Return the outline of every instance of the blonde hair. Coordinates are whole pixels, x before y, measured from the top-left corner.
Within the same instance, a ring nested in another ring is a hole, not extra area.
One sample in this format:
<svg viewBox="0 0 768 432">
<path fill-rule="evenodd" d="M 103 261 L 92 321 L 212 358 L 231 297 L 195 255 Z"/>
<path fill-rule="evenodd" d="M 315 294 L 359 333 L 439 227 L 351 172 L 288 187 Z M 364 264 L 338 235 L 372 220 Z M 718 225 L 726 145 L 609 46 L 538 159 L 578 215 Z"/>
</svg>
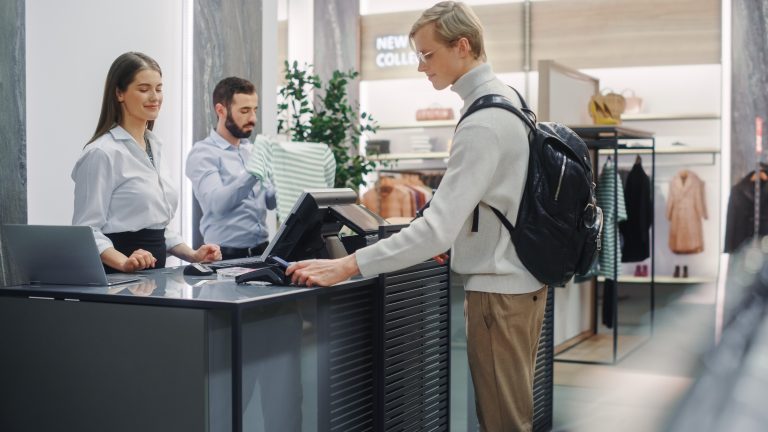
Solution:
<svg viewBox="0 0 768 432">
<path fill-rule="evenodd" d="M 462 2 L 448 1 L 442 1 L 427 9 L 412 26 L 409 37 L 412 46 L 415 33 L 424 26 L 431 23 L 435 23 L 435 29 L 437 40 L 446 45 L 451 45 L 463 37 L 467 39 L 474 58 L 486 61 L 486 54 L 484 49 L 483 32 L 482 24 L 477 16 L 469 6 Z"/>
</svg>

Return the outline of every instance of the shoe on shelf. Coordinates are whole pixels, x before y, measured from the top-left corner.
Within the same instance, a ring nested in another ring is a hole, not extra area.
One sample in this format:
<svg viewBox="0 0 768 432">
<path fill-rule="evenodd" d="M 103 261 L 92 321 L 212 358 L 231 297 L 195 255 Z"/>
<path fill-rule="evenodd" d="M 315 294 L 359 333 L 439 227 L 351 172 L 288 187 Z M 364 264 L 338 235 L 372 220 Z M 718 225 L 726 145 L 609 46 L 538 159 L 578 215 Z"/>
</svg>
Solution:
<svg viewBox="0 0 768 432">
<path fill-rule="evenodd" d="M 683 271 L 682 276 L 683 278 L 687 278 L 689 277 L 688 266 L 686 265 L 683 266 Z"/>
<path fill-rule="evenodd" d="M 676 264 L 673 276 L 675 278 L 679 278 L 680 276 L 680 266 Z"/>
<path fill-rule="evenodd" d="M 649 269 L 647 264 L 643 264 L 642 267 L 642 276 L 646 276 L 645 277 L 649 276 Z"/>
<path fill-rule="evenodd" d="M 642 276 L 642 266 L 638 264 L 635 269 L 634 273 L 635 274 L 633 275 L 637 277 Z"/>
</svg>

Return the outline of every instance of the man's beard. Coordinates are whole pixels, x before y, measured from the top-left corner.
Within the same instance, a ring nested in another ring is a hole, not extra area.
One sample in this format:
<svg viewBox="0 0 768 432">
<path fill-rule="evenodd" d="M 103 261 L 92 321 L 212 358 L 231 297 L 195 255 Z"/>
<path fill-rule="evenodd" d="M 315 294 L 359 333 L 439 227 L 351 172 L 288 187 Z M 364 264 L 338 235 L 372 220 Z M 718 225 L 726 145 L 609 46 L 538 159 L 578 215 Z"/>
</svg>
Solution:
<svg viewBox="0 0 768 432">
<path fill-rule="evenodd" d="M 248 132 L 238 126 L 234 121 L 230 113 L 228 113 L 227 118 L 225 122 L 225 126 L 228 131 L 236 138 L 242 139 L 244 138 L 248 138 L 252 135 L 252 130 Z M 247 123 L 242 127 L 253 126 L 255 125 L 252 123 Z"/>
</svg>

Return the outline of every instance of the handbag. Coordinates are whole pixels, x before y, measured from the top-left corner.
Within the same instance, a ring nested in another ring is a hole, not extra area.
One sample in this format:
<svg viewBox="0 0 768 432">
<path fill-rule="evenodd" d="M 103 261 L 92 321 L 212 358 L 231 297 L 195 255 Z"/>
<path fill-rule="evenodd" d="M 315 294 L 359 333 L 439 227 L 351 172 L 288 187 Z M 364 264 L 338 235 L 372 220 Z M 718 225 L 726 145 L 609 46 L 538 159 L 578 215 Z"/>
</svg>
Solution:
<svg viewBox="0 0 768 432">
<path fill-rule="evenodd" d="M 625 100 L 625 108 L 624 113 L 629 114 L 636 114 L 642 112 L 643 103 L 643 99 L 635 95 L 635 92 L 631 89 L 624 89 L 621 93 Z"/>
<path fill-rule="evenodd" d="M 441 107 L 435 104 L 427 108 L 417 109 L 416 114 L 416 120 L 419 121 L 442 120 L 450 120 L 454 119 L 454 112 L 452 108 L 446 107 Z"/>
<path fill-rule="evenodd" d="M 599 125 L 616 125 L 621 123 L 621 115 L 624 111 L 625 107 L 625 101 L 623 96 L 614 92 L 607 88 L 607 93 L 596 93 L 591 96 L 588 107 L 589 113 L 593 120 L 594 124 Z"/>
<path fill-rule="evenodd" d="M 610 89 L 604 89 L 602 92 L 605 103 L 608 108 L 610 112 L 612 117 L 616 119 L 620 122 L 621 120 L 620 118 L 621 114 L 625 112 L 626 102 L 624 97 L 620 94 L 614 92 Z"/>
</svg>

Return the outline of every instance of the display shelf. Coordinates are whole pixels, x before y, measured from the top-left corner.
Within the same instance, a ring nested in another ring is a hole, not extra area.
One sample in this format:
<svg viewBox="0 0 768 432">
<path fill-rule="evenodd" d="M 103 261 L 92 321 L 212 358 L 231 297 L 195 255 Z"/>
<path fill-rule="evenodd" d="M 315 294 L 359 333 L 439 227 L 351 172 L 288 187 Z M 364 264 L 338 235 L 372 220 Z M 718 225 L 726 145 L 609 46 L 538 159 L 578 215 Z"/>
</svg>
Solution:
<svg viewBox="0 0 768 432">
<path fill-rule="evenodd" d="M 593 148 L 612 148 L 616 147 L 616 143 L 610 140 L 633 139 L 651 139 L 655 136 L 652 132 L 631 128 L 621 125 L 567 125 L 580 137 L 585 140 L 595 140 L 592 144 Z M 605 142 L 600 142 L 600 140 L 609 140 Z"/>
<path fill-rule="evenodd" d="M 718 154 L 722 151 L 718 148 L 710 147 L 669 146 L 671 147 L 658 147 L 654 150 L 656 154 Z M 641 147 L 638 148 L 628 144 L 625 148 L 618 148 L 618 154 L 649 154 L 653 152 L 653 149 Z M 608 148 L 600 149 L 600 154 L 613 154 L 613 149 Z"/>
<path fill-rule="evenodd" d="M 636 283 L 650 289 L 649 310 L 650 318 L 649 335 L 638 338 L 634 335 L 619 334 L 618 307 L 618 297 L 616 288 L 606 293 L 603 302 L 610 304 L 613 311 L 610 328 L 601 330 L 599 324 L 599 307 L 598 296 L 593 290 L 592 301 L 592 336 L 577 341 L 555 358 L 556 361 L 590 364 L 603 364 L 612 365 L 641 345 L 653 335 L 655 300 L 654 285 L 656 281 L 654 261 L 655 253 L 654 228 L 654 215 L 652 212 L 650 228 L 650 276 L 645 278 L 637 278 Z M 649 178 L 652 191 L 656 182 L 655 167 L 655 142 L 654 133 L 648 131 L 630 128 L 622 125 L 575 125 L 570 127 L 585 143 L 591 151 L 592 167 L 598 167 L 599 153 L 613 155 L 612 168 L 618 172 L 618 151 L 635 154 L 646 151 L 651 154 L 651 172 Z M 619 248 L 619 230 L 618 223 L 603 226 L 603 230 L 610 230 L 614 234 L 611 244 L 603 240 L 603 248 Z M 617 254 L 612 254 L 613 266 L 611 279 L 621 281 L 623 277 L 619 274 L 621 264 L 617 259 Z M 618 174 L 613 178 L 613 202 L 618 204 Z M 618 220 L 618 206 L 614 204 L 610 210 L 613 222 Z M 626 140 L 636 140 L 645 142 L 628 144 Z M 655 204 L 651 196 L 651 208 Z M 593 280 L 605 280 L 597 277 Z M 597 289 L 594 283 L 593 289 Z"/>
<path fill-rule="evenodd" d="M 407 160 L 430 159 L 445 159 L 449 157 L 449 152 L 425 152 L 423 153 L 390 153 L 365 156 L 370 160 L 374 161 L 391 160 Z"/>
<path fill-rule="evenodd" d="M 715 113 L 685 113 L 667 114 L 645 113 L 641 113 L 637 114 L 631 114 L 621 115 L 621 121 L 668 121 L 691 120 L 719 120 L 721 116 Z"/>
<path fill-rule="evenodd" d="M 435 120 L 415 122 L 411 123 L 391 124 L 385 124 L 379 125 L 379 130 L 404 129 L 424 128 L 447 127 L 455 127 L 459 119 L 455 119 L 453 120 Z"/>
<path fill-rule="evenodd" d="M 667 276 L 660 276 L 656 275 L 654 278 L 654 282 L 658 284 L 693 284 L 716 283 L 716 278 L 700 277 L 690 277 L 686 278 Z M 648 276 L 637 276 L 621 275 L 617 278 L 619 283 L 639 284 L 649 284 L 652 279 Z M 598 282 L 604 282 L 605 278 L 604 276 L 598 276 Z"/>
</svg>

